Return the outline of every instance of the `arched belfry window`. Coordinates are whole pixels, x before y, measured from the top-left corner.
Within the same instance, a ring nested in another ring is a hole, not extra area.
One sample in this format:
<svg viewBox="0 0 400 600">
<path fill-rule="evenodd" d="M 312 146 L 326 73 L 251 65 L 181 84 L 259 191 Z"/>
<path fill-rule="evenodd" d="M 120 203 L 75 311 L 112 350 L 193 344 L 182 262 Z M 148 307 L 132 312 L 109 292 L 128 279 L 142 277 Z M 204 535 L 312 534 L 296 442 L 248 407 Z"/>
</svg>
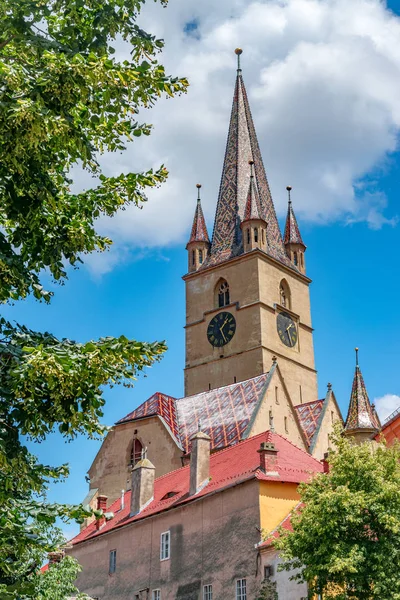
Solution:
<svg viewBox="0 0 400 600">
<path fill-rule="evenodd" d="M 258 230 L 256 227 L 254 230 L 254 240 L 257 244 L 258 240 Z"/>
<path fill-rule="evenodd" d="M 293 259 L 294 265 L 297 266 L 298 264 L 298 256 L 297 252 L 294 252 Z"/>
<path fill-rule="evenodd" d="M 217 285 L 217 293 L 218 307 L 223 307 L 230 304 L 230 294 L 229 285 L 226 280 L 221 280 Z"/>
<path fill-rule="evenodd" d="M 141 443 L 138 439 L 134 439 L 132 443 L 130 459 L 130 464 L 133 466 L 138 462 L 141 460 L 142 456 L 143 447 Z"/>
<path fill-rule="evenodd" d="M 280 300 L 280 305 L 289 309 L 291 308 L 291 297 L 289 285 L 285 279 L 283 279 L 280 284 L 279 292 Z"/>
<path fill-rule="evenodd" d="M 200 248 L 199 250 L 199 264 L 202 264 L 203 262 L 203 252 Z"/>
</svg>

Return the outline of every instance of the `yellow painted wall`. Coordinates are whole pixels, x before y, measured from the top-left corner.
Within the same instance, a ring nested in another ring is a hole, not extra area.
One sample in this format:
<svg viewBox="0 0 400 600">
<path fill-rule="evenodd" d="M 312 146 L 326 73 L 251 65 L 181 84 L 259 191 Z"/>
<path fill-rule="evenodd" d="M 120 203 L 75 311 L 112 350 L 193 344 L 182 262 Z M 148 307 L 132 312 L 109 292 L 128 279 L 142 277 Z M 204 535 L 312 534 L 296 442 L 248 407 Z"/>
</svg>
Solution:
<svg viewBox="0 0 400 600">
<path fill-rule="evenodd" d="M 260 507 L 260 525 L 264 533 L 269 533 L 278 526 L 298 503 L 300 499 L 297 489 L 297 483 L 269 482 L 261 481 L 259 493 Z"/>
</svg>

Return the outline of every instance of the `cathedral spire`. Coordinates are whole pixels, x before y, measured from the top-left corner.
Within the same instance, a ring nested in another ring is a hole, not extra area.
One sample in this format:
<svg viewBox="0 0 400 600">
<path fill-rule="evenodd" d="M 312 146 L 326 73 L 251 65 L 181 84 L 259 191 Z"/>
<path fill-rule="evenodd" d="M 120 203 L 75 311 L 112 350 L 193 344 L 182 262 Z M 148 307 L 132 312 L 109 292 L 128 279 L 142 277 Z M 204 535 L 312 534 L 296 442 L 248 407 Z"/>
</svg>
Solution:
<svg viewBox="0 0 400 600">
<path fill-rule="evenodd" d="M 286 189 L 288 193 L 288 208 L 284 234 L 284 243 L 287 255 L 295 266 L 302 272 L 305 273 L 305 265 L 304 254 L 306 247 L 302 239 L 295 214 L 293 208 L 291 198 L 291 193 L 292 187 L 287 185 Z"/>
<path fill-rule="evenodd" d="M 198 191 L 197 198 L 197 202 L 192 226 L 190 238 L 186 246 L 189 254 L 189 272 L 195 271 L 203 264 L 207 257 L 210 245 L 210 242 L 204 216 L 202 209 L 200 194 L 201 184 L 196 185 Z"/>
<path fill-rule="evenodd" d="M 379 431 L 379 425 L 372 409 L 359 365 L 358 360 L 358 348 L 356 348 L 356 364 L 348 413 L 344 430 L 345 435 L 354 438 L 358 443 L 372 439 Z"/>
<path fill-rule="evenodd" d="M 290 267 L 291 263 L 286 254 L 275 211 L 252 118 L 246 91 L 243 80 L 240 62 L 242 50 L 238 48 L 235 52 L 238 58 L 238 67 L 227 142 L 215 219 L 211 249 L 208 264 L 217 264 L 243 253 L 243 244 L 241 226 L 245 212 L 249 187 L 249 174 L 248 163 L 251 159 L 254 163 L 254 186 L 259 199 L 259 209 L 261 218 L 268 223 L 268 238 L 266 246 L 269 254 Z"/>
</svg>

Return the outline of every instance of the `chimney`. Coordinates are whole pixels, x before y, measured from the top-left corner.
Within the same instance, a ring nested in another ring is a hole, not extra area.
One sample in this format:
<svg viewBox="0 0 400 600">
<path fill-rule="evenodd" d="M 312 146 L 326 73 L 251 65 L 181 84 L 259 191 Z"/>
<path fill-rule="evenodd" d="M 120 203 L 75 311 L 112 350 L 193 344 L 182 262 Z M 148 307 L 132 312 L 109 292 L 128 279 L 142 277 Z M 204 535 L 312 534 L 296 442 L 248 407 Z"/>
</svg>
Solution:
<svg viewBox="0 0 400 600">
<path fill-rule="evenodd" d="M 131 505 L 130 516 L 133 516 L 139 513 L 153 500 L 154 496 L 155 467 L 148 459 L 143 457 L 134 467 L 132 471 L 131 500 Z"/>
<path fill-rule="evenodd" d="M 210 462 L 210 448 L 211 438 L 206 434 L 200 431 L 199 431 L 189 439 L 192 444 L 191 448 L 190 467 L 190 488 L 189 492 L 191 496 L 196 494 L 203 487 L 209 482 Z"/>
<path fill-rule="evenodd" d="M 61 561 L 64 557 L 64 552 L 62 551 L 56 551 L 52 552 L 49 552 L 48 554 L 49 564 L 53 564 L 61 562 Z"/>
<path fill-rule="evenodd" d="M 324 456 L 321 462 L 323 466 L 323 472 L 328 474 L 330 469 L 328 460 L 329 456 L 329 452 L 327 452 L 323 454 L 325 455 Z"/>
<path fill-rule="evenodd" d="M 101 510 L 104 514 L 106 511 L 107 507 L 107 503 L 108 497 L 104 495 L 98 495 L 97 500 L 97 510 Z M 96 529 L 99 530 L 105 522 L 105 517 L 103 516 L 96 520 Z"/>
<path fill-rule="evenodd" d="M 260 467 L 267 475 L 279 477 L 279 474 L 277 470 L 277 457 L 278 451 L 275 446 L 273 442 L 262 442 L 258 451 L 260 455 Z"/>
</svg>

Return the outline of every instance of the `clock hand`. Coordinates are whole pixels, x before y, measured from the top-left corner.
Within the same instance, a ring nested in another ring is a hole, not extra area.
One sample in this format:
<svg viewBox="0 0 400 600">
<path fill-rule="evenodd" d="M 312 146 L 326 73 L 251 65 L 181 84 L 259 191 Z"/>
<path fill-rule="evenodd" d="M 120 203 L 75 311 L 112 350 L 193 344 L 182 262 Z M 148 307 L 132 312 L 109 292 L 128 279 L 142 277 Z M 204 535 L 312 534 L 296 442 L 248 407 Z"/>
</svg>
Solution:
<svg viewBox="0 0 400 600">
<path fill-rule="evenodd" d="M 227 341 L 222 329 L 221 327 L 220 330 L 220 331 L 225 342 Z"/>
</svg>

